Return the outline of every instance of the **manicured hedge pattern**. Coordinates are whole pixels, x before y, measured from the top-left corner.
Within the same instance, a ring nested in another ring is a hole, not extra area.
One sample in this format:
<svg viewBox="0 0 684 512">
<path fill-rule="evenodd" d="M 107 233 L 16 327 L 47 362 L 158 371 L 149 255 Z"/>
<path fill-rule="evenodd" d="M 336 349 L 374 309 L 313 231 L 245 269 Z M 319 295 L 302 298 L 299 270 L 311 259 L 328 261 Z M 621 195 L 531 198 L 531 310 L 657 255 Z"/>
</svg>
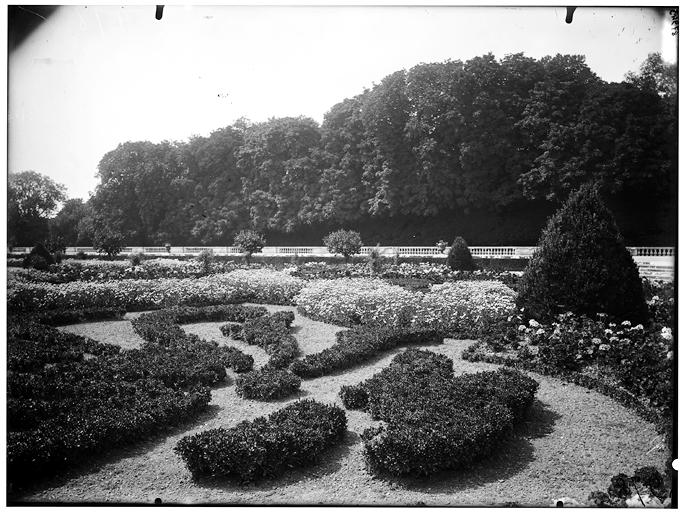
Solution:
<svg viewBox="0 0 684 512">
<path fill-rule="evenodd" d="M 230 429 L 218 428 L 182 438 L 174 449 L 184 461 L 194 478 L 220 475 L 237 477 L 244 483 L 277 476 L 291 468 L 314 464 L 326 450 L 339 443 L 346 431 L 347 421 L 343 410 L 333 405 L 326 405 L 310 400 L 302 400 L 277 411 L 268 416 L 242 422 Z"/>
<path fill-rule="evenodd" d="M 365 457 L 370 470 L 396 475 L 429 475 L 442 470 L 466 466 L 492 452 L 498 442 L 524 414 L 532 404 L 538 384 L 532 379 L 510 369 L 453 377 L 452 362 L 444 356 L 421 350 L 409 349 L 394 360 L 387 368 L 353 389 L 345 389 L 342 395 L 345 403 L 363 408 L 376 420 L 383 420 L 385 424 L 365 430 L 362 435 Z"/>
<path fill-rule="evenodd" d="M 10 317 L 8 324 L 8 425 L 7 468 L 10 483 L 22 483 L 43 475 L 52 474 L 110 448 L 132 443 L 162 428 L 185 421 L 206 408 L 210 399 L 209 390 L 202 384 L 213 384 L 226 378 L 225 368 L 217 360 L 178 348 L 168 349 L 150 344 L 140 350 L 125 350 L 29 321 L 24 317 Z"/>
<path fill-rule="evenodd" d="M 337 341 L 335 345 L 320 352 L 309 355 L 302 359 L 294 361 L 290 366 L 291 371 L 302 378 L 313 378 L 317 377 L 355 366 L 386 351 L 401 345 L 410 344 L 435 344 L 443 342 L 443 335 L 439 332 L 431 330 L 397 329 L 382 327 L 366 327 L 361 326 L 340 332 L 336 333 Z"/>
<path fill-rule="evenodd" d="M 180 307 L 157 311 L 141 315 L 131 321 L 136 333 L 142 337 L 147 343 L 163 347 L 176 349 L 195 356 L 219 363 L 226 367 L 230 367 L 239 373 L 251 370 L 253 366 L 253 358 L 233 347 L 219 346 L 216 342 L 203 340 L 195 335 L 185 333 L 178 323 L 209 321 L 243 321 L 249 318 L 256 318 L 266 313 L 265 308 L 239 305 L 223 305 L 202 308 Z"/>
</svg>

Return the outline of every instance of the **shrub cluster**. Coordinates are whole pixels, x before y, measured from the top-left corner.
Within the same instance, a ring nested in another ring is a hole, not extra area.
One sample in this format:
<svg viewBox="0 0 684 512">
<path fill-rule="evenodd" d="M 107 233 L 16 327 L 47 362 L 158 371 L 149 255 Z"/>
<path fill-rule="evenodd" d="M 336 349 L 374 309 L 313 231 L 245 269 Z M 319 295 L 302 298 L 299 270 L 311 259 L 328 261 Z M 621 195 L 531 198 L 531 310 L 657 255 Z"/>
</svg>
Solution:
<svg viewBox="0 0 684 512">
<path fill-rule="evenodd" d="M 243 398 L 261 400 L 265 401 L 270 400 L 287 397 L 299 391 L 301 383 L 301 379 L 288 370 L 275 368 L 268 365 L 260 369 L 241 375 L 236 381 L 236 393 Z"/>
<path fill-rule="evenodd" d="M 510 359 L 511 364 L 521 363 L 527 367 L 553 374 L 571 374 L 583 373 L 620 386 L 660 412 L 663 416 L 668 417 L 674 402 L 673 367 L 674 352 L 672 328 L 653 321 L 645 327 L 641 324 L 634 325 L 628 320 L 621 323 L 610 322 L 606 315 L 599 315 L 595 318 L 565 313 L 558 316 L 553 323 L 543 325 L 531 319 L 526 325 L 520 316 L 512 315 L 504 321 L 491 325 L 481 344 L 473 346 L 463 354 L 464 359 L 503 362 L 500 356 L 498 360 L 495 354 L 501 354 Z M 488 358 L 488 352 L 494 352 L 494 357 Z"/>
<path fill-rule="evenodd" d="M 159 429 L 184 421 L 205 408 L 210 400 L 209 390 L 202 386 L 225 378 L 225 368 L 189 353 L 152 346 L 137 350 L 122 350 L 118 347 L 99 343 L 92 340 L 29 321 L 24 317 L 9 317 L 8 322 L 8 475 L 10 482 L 19 483 L 33 479 L 37 476 L 57 472 L 108 448 L 135 442 Z"/>
<path fill-rule="evenodd" d="M 345 401 L 362 408 L 375 419 L 385 421 L 383 425 L 365 430 L 362 435 L 367 463 L 371 469 L 397 475 L 428 475 L 441 470 L 465 466 L 489 454 L 499 441 L 524 414 L 532 404 L 539 383 L 514 370 L 502 369 L 495 372 L 484 372 L 453 377 L 452 362 L 444 356 L 421 350 L 409 349 L 393 360 L 390 366 L 353 389 L 345 389 L 343 396 Z"/>
<path fill-rule="evenodd" d="M 399 329 L 384 327 L 357 327 L 336 333 L 337 340 L 336 344 L 320 352 L 308 355 L 304 358 L 293 362 L 290 366 L 291 371 L 302 378 L 312 378 L 317 377 L 355 366 L 381 353 L 401 345 L 410 344 L 435 344 L 443 342 L 443 335 L 437 331 L 424 329 Z"/>
<path fill-rule="evenodd" d="M 656 508 L 667 508 L 671 506 L 670 487 L 658 469 L 652 466 L 638 468 L 630 478 L 624 472 L 611 477 L 611 483 L 606 492 L 602 491 L 592 491 L 587 498 L 588 506 L 595 507 L 602 507 L 631 508 L 637 507 Z"/>
<path fill-rule="evenodd" d="M 245 421 L 230 429 L 213 429 L 181 439 L 175 449 L 184 461 L 194 478 L 223 475 L 237 477 L 246 482 L 277 476 L 291 468 L 305 466 L 315 463 L 326 450 L 340 442 L 346 430 L 346 414 L 337 406 L 321 404 L 312 400 L 302 400 L 277 411 L 266 417 L 261 417 L 251 421 Z"/>
</svg>

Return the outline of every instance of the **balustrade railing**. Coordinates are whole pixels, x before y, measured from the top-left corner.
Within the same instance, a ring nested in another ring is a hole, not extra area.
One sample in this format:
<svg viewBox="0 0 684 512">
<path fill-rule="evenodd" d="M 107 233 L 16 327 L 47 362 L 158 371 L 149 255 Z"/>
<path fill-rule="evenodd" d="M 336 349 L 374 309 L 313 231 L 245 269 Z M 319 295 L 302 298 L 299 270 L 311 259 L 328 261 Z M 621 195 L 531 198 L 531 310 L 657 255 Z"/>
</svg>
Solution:
<svg viewBox="0 0 684 512">
<path fill-rule="evenodd" d="M 205 250 L 209 250 L 218 255 L 227 254 L 243 254 L 237 247 L 224 246 L 192 247 L 188 246 L 172 247 L 168 249 L 164 247 L 123 247 L 121 253 L 125 254 L 139 252 L 146 254 L 166 255 L 164 254 L 177 255 L 181 254 L 196 255 Z M 361 248 L 361 255 L 368 255 L 371 251 L 376 250 L 383 256 L 419 256 L 446 257 L 449 251 L 448 247 L 441 251 L 438 247 L 432 246 L 365 246 Z M 536 251 L 536 246 L 470 246 L 472 256 L 486 258 L 528 258 Z M 262 256 L 291 255 L 333 256 L 324 246 L 267 246 L 262 251 Z M 633 257 L 675 257 L 675 247 L 627 247 Z M 81 252 L 88 254 L 98 254 L 94 247 L 67 247 L 65 253 L 71 255 Z M 9 252 L 13 254 L 24 254 L 30 252 L 31 247 L 13 247 Z"/>
</svg>

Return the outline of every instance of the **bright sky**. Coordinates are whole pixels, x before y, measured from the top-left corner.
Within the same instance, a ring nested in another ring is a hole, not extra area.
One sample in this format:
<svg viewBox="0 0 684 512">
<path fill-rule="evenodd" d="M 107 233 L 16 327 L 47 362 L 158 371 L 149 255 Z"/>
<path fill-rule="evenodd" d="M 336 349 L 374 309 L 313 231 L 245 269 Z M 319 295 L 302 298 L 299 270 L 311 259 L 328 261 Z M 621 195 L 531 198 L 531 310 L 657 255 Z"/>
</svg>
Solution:
<svg viewBox="0 0 684 512">
<path fill-rule="evenodd" d="M 517 51 L 536 58 L 555 53 L 584 54 L 588 65 L 606 81 L 620 81 L 628 71 L 636 71 L 649 53 L 659 51 L 670 63 L 676 60 L 676 38 L 671 35 L 670 19 L 651 8 L 577 8 L 572 24 L 565 24 L 565 7 L 235 7 L 166 5 L 161 22 L 154 18 L 154 6 L 62 6 L 9 57 L 9 171 L 36 170 L 66 185 L 69 196 L 87 198 L 97 184 L 95 176 L 99 160 L 108 151 L 127 140 L 184 140 L 194 134 L 205 135 L 243 116 L 258 122 L 272 117 L 306 115 L 320 122 L 330 106 L 361 91 L 394 71 L 424 62 L 466 59 L 491 52 L 498 58 Z"/>
</svg>

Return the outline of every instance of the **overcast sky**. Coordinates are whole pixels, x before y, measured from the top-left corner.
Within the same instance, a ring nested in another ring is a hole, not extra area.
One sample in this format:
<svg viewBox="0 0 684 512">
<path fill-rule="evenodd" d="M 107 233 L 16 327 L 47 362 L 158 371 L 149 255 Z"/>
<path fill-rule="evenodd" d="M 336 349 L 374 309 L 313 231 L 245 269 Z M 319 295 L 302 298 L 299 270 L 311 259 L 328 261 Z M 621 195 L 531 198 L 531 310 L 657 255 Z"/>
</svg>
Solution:
<svg viewBox="0 0 684 512">
<path fill-rule="evenodd" d="M 361 91 L 391 73 L 420 63 L 471 58 L 491 51 L 497 58 L 519 51 L 536 58 L 555 53 L 584 54 L 588 65 L 606 81 L 620 81 L 628 71 L 636 71 L 649 53 L 659 51 L 670 63 L 676 60 L 676 38 L 671 35 L 670 19 L 651 8 L 577 8 L 572 24 L 565 24 L 565 7 L 492 8 L 478 7 L 191 7 L 166 5 L 162 21 L 155 20 L 153 7 L 62 6 L 9 57 L 9 172 L 36 170 L 66 185 L 70 197 L 87 198 L 97 184 L 95 175 L 100 157 L 127 140 L 184 140 L 193 135 L 205 135 L 243 116 L 258 122 L 272 117 L 306 115 L 320 122 L 330 106 Z"/>
</svg>

